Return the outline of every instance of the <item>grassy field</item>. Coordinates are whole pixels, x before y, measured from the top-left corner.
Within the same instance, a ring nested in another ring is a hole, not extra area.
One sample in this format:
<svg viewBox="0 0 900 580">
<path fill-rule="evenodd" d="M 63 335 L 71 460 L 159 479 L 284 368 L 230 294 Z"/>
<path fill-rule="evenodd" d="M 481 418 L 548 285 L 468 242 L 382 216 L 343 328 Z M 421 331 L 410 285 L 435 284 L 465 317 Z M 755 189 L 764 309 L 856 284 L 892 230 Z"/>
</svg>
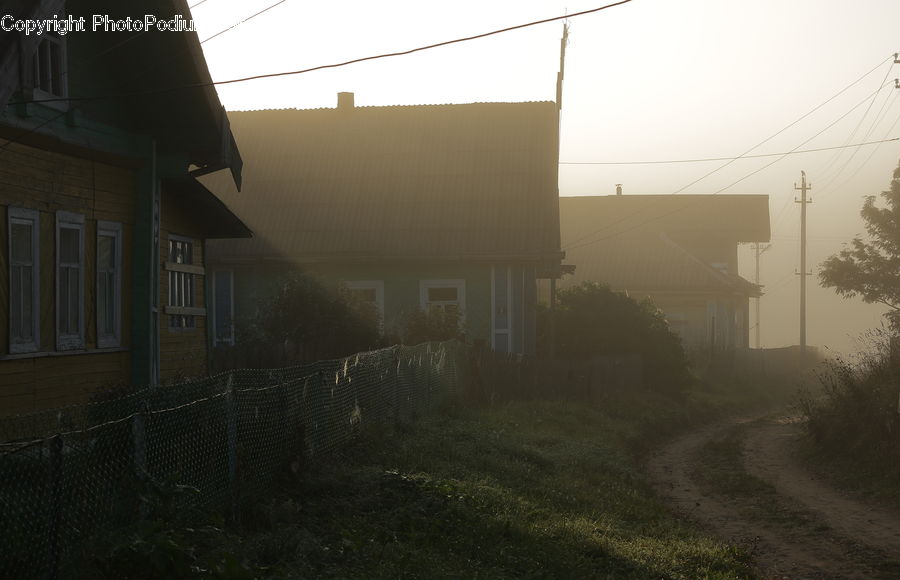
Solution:
<svg viewBox="0 0 900 580">
<path fill-rule="evenodd" d="M 661 505 L 639 469 L 636 455 L 655 426 L 674 426 L 677 419 L 662 407 L 637 419 L 561 403 L 514 403 L 495 410 L 467 410 L 452 406 L 411 426 L 395 426 L 370 433 L 340 459 L 317 465 L 304 481 L 286 488 L 284 495 L 260 508 L 243 543 L 250 561 L 277 577 L 557 578 L 572 577 L 613 578 L 740 578 L 748 576 L 747 556 L 676 521 Z"/>
<path fill-rule="evenodd" d="M 249 503 L 237 529 L 206 526 L 171 530 L 163 521 L 98 552 L 84 577 L 126 577 L 289 578 L 747 578 L 752 577 L 747 553 L 706 535 L 674 517 L 653 492 L 640 466 L 645 453 L 670 435 L 733 408 L 770 403 L 771 391 L 743 384 L 700 388 L 678 399 L 642 392 L 608 397 L 598 408 L 563 402 L 515 402 L 482 409 L 453 402 L 410 423 L 365 426 L 356 443 L 337 456 L 305 466 L 299 478 L 285 476 L 272 495 Z"/>
</svg>

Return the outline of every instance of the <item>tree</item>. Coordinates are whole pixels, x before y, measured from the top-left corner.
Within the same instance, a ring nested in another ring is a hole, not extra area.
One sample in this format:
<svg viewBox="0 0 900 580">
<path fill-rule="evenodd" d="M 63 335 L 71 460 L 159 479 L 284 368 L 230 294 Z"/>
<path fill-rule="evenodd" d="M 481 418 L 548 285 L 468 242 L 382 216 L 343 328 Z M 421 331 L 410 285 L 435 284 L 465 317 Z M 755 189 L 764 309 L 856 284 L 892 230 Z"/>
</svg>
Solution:
<svg viewBox="0 0 900 580">
<path fill-rule="evenodd" d="M 328 287 L 315 278 L 300 271 L 291 271 L 284 276 L 271 296 L 262 303 L 257 317 L 246 327 L 242 342 L 276 353 L 285 352 L 287 346 L 300 358 L 310 360 L 343 356 L 382 346 L 379 329 L 377 313 L 371 304 L 361 302 L 348 292 Z M 291 358 L 291 354 L 280 354 L 281 358 Z"/>
<path fill-rule="evenodd" d="M 892 309 L 886 314 L 893 330 L 900 331 L 900 163 L 894 171 L 890 189 L 880 193 L 887 207 L 876 207 L 876 196 L 867 196 L 860 213 L 865 223 L 869 240 L 864 240 L 857 236 L 843 249 L 823 262 L 818 276 L 822 287 L 832 287 L 840 295 L 846 297 L 860 296 L 866 303 L 880 303 Z"/>
<path fill-rule="evenodd" d="M 662 313 L 648 299 L 638 302 L 621 292 L 614 292 L 607 286 L 591 282 L 586 282 L 558 293 L 558 305 L 553 312 L 545 311 L 543 316 L 552 316 L 555 320 L 556 354 L 562 358 L 585 360 L 597 355 L 620 355 L 639 354 L 642 360 L 645 379 L 650 386 L 659 390 L 679 390 L 687 386 L 691 380 L 686 357 L 679 337 L 671 331 Z M 541 337 L 544 343 L 549 339 L 544 331 Z M 550 320 L 544 319 L 542 326 L 546 329 Z"/>
</svg>

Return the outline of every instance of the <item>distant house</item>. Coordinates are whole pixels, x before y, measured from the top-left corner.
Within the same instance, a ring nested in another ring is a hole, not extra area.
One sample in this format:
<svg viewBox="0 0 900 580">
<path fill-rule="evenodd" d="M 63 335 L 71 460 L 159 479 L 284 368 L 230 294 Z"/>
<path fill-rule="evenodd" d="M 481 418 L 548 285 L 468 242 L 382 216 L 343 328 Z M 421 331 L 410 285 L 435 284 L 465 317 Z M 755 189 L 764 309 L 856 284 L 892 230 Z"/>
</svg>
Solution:
<svg viewBox="0 0 900 580">
<path fill-rule="evenodd" d="M 576 275 L 564 279 L 563 287 L 589 280 L 606 284 L 637 299 L 648 297 L 664 312 L 672 328 L 679 333 L 688 348 L 717 351 L 745 348 L 749 345 L 749 298 L 761 295 L 759 287 L 738 275 L 738 242 L 768 242 L 770 235 L 767 195 L 612 195 L 584 197 L 564 197 L 560 199 L 561 237 L 569 260 L 577 265 Z"/>
<path fill-rule="evenodd" d="M 163 90 L 211 81 L 196 33 L 147 31 L 123 41 L 123 34 L 85 31 L 60 35 L 0 33 L 0 304 L 0 415 L 84 403 L 95 391 L 118 385 L 144 385 L 207 372 L 205 276 L 205 243 L 208 238 L 250 236 L 250 231 L 193 176 L 227 168 L 239 185 L 242 163 L 214 87 Z M 85 15 L 89 27 L 92 13 L 153 14 L 162 19 L 190 13 L 185 0 L 142 0 L 126 3 L 74 1 L 0 2 L 0 13 L 19 19 L 44 19 L 66 14 Z"/>
<path fill-rule="evenodd" d="M 215 290 L 214 340 L 218 344 L 234 342 L 233 322 L 254 316 L 258 301 L 283 271 L 297 267 L 319 275 L 332 286 L 342 284 L 376 306 L 388 333 L 398 328 L 406 316 L 418 309 L 441 309 L 458 312 L 466 334 L 502 352 L 531 353 L 535 350 L 536 280 L 558 274 L 560 263 L 557 169 L 558 111 L 554 102 L 368 107 L 354 107 L 353 93 L 340 93 L 337 109 L 229 112 L 232 127 L 242 147 L 249 176 L 239 197 L 223 180 L 206 182 L 256 232 L 253 240 L 222 240 L 208 245 Z"/>
</svg>

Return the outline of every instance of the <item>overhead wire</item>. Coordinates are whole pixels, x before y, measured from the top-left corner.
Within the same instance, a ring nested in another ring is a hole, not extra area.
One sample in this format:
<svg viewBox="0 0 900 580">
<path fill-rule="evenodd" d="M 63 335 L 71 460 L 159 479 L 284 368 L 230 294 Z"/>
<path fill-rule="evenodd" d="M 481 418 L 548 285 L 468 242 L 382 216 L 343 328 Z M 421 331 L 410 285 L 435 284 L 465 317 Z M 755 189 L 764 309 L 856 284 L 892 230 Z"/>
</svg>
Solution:
<svg viewBox="0 0 900 580">
<path fill-rule="evenodd" d="M 792 127 L 841 95 L 877 70 L 887 61 L 895 58 L 893 53 L 833 95 L 812 109 L 784 127 L 745 151 L 742 155 L 747 155 L 758 147 Z M 619 224 L 645 211 L 639 209 L 605 226 L 574 240 L 563 249 L 573 248 L 578 243 L 604 230 Z M 689 187 L 724 168 L 741 157 L 729 160 L 729 161 L 688 184 L 673 192 L 672 195 L 680 193 Z"/>
<path fill-rule="evenodd" d="M 279 0 L 279 1 L 238 22 L 231 26 L 216 33 L 200 42 L 201 45 L 245 23 L 246 22 L 271 10 L 288 0 Z"/>
<path fill-rule="evenodd" d="M 618 232 L 589 241 L 588 238 L 621 223 L 648 210 L 645 208 L 640 209 L 577 239 L 562 248 L 566 250 L 575 249 L 596 243 L 622 234 L 652 222 L 682 211 L 701 202 L 697 201 L 692 204 L 687 204 L 666 213 L 658 215 Z M 800 144 L 792 150 L 783 154 L 773 161 L 747 174 L 724 188 L 714 192 L 714 195 L 721 193 L 732 186 L 765 169 L 797 150 L 823 133 L 850 114 L 869 99 L 872 95 L 870 94 L 836 120 Z M 883 85 L 872 94 L 880 92 L 884 87 Z"/>
<path fill-rule="evenodd" d="M 262 74 L 221 81 L 193 83 L 149 90 L 123 93 L 80 97 L 64 97 L 23 101 L 8 104 L 44 103 L 51 102 L 72 102 L 122 98 L 126 97 L 155 95 L 174 91 L 225 85 L 246 82 L 263 79 L 304 74 L 320 70 L 342 67 L 362 62 L 401 56 L 454 44 L 466 42 L 546 23 L 573 18 L 605 10 L 632 2 L 634 0 L 622 0 L 614 3 L 576 13 L 563 15 L 512 26 L 475 35 L 436 43 L 406 50 L 363 57 L 341 62 L 316 66 L 298 70 Z"/>
<path fill-rule="evenodd" d="M 845 143 L 849 143 L 855 137 L 868 115 L 877 99 L 877 92 L 873 97 L 866 110 L 860 118 L 853 130 L 849 135 Z M 832 175 L 826 178 L 826 183 L 821 187 L 828 187 L 846 168 L 855 156 L 859 149 L 853 151 L 841 167 Z M 886 71 L 882 82 L 881 87 L 885 86 L 887 80 L 897 60 L 898 54 L 894 53 L 894 60 L 890 65 Z M 844 151 L 839 151 L 830 163 L 826 165 L 826 173 L 830 170 L 832 165 L 835 164 Z M 874 124 L 862 139 L 866 140 L 874 128 Z M 886 97 L 885 103 L 891 98 Z"/>
<path fill-rule="evenodd" d="M 817 152 L 854 147 L 877 144 L 890 141 L 899 141 L 900 137 L 838 146 L 833 146 L 811 149 L 772 153 L 738 156 L 740 157 L 726 157 L 704 158 L 669 160 L 626 161 L 608 162 L 570 162 L 562 161 L 558 163 L 561 165 L 631 165 L 654 164 L 671 164 L 705 162 L 717 161 L 760 158 Z"/>
</svg>

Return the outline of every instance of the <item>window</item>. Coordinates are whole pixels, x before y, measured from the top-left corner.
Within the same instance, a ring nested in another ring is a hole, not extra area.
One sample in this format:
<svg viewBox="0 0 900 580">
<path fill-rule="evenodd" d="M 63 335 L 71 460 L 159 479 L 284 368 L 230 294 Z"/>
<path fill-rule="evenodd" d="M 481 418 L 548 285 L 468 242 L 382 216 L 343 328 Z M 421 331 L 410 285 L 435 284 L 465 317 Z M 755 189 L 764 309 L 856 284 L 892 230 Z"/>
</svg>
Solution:
<svg viewBox="0 0 900 580">
<path fill-rule="evenodd" d="M 96 293 L 97 323 L 97 346 L 101 348 L 116 347 L 121 345 L 121 303 L 122 297 L 121 248 L 122 229 L 121 224 L 114 222 L 98 221 L 97 240 L 97 289 Z"/>
<path fill-rule="evenodd" d="M 34 88 L 50 95 L 62 97 L 67 96 L 66 77 L 66 60 L 64 39 L 48 33 L 39 44 L 33 58 L 33 70 Z"/>
<path fill-rule="evenodd" d="M 195 269 L 191 267 L 193 263 L 193 240 L 177 236 L 169 236 L 168 261 L 167 260 L 169 298 L 167 312 L 169 316 L 169 327 L 185 329 L 195 327 L 195 317 L 193 312 L 195 304 Z"/>
<path fill-rule="evenodd" d="M 379 326 L 383 328 L 384 316 L 384 282 L 381 280 L 371 280 L 367 281 L 347 281 L 343 282 L 344 289 L 353 299 L 357 304 L 370 304 L 378 318 Z"/>
<path fill-rule="evenodd" d="M 235 341 L 234 328 L 233 279 L 234 281 L 233 271 L 225 270 L 223 271 L 215 271 L 212 278 L 214 304 L 213 317 L 215 346 L 226 345 L 233 345 Z"/>
<path fill-rule="evenodd" d="M 420 304 L 426 311 L 441 311 L 446 314 L 456 316 L 462 323 L 464 319 L 465 301 L 465 280 L 422 280 L 420 284 Z"/>
<path fill-rule="evenodd" d="M 9 349 L 10 353 L 21 353 L 38 351 L 40 342 L 39 337 L 39 264 L 40 260 L 39 245 L 39 213 L 34 210 L 10 207 L 8 213 L 9 283 L 9 310 Z"/>
<path fill-rule="evenodd" d="M 84 308 L 84 215 L 62 211 L 58 211 L 56 217 L 56 272 L 57 350 L 70 350 L 84 347 L 84 322 L 83 318 Z"/>
</svg>

